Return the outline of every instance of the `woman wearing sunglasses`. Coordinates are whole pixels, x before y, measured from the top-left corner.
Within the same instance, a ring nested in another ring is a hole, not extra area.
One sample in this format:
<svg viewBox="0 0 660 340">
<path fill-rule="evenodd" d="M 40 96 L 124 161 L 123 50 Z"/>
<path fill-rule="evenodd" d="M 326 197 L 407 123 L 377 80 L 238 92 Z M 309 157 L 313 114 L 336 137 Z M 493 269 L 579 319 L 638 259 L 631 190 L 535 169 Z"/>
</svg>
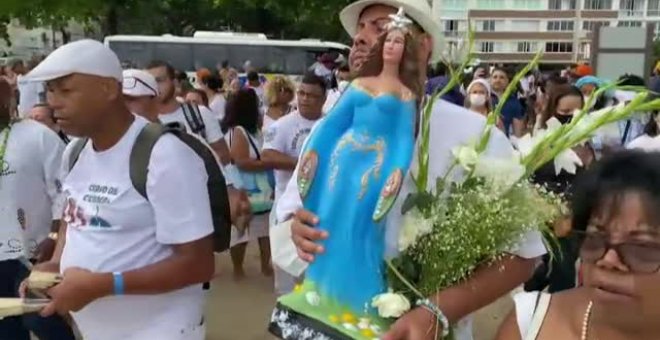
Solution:
<svg viewBox="0 0 660 340">
<path fill-rule="evenodd" d="M 574 229 L 586 231 L 578 234 L 582 241 L 580 256 L 583 264 L 584 286 L 552 295 L 538 292 L 518 294 L 515 298 L 515 308 L 501 326 L 497 340 L 541 340 L 552 339 L 579 340 L 660 339 L 660 208 L 660 154 L 637 151 L 624 151 L 603 160 L 588 170 L 578 183 L 572 200 L 573 222 Z"/>
</svg>

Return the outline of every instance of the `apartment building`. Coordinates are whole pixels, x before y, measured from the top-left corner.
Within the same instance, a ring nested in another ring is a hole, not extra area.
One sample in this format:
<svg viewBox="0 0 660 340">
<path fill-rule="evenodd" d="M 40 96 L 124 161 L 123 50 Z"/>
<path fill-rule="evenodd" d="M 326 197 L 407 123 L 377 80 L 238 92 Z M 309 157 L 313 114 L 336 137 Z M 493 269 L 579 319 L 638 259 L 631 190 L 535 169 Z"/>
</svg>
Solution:
<svg viewBox="0 0 660 340">
<path fill-rule="evenodd" d="M 446 48 L 451 50 L 456 48 L 458 40 L 465 37 L 469 22 L 474 26 L 476 43 L 475 49 L 480 59 L 490 63 L 526 63 L 532 58 L 536 51 L 541 50 L 545 52 L 542 60 L 543 64 L 566 64 L 590 60 L 591 53 L 590 48 L 593 29 L 597 24 L 624 27 L 641 27 L 654 23 L 656 38 L 660 37 L 660 0 L 433 0 L 433 14 L 439 21 L 444 32 Z"/>
</svg>

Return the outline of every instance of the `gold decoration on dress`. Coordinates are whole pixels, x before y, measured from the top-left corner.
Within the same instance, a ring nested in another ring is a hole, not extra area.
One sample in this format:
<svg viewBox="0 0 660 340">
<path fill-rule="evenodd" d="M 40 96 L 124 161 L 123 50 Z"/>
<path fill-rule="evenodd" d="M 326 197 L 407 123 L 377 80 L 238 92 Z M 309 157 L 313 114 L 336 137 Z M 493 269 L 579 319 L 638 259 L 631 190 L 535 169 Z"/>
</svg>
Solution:
<svg viewBox="0 0 660 340">
<path fill-rule="evenodd" d="M 377 139 L 376 142 L 370 144 L 356 140 L 352 133 L 348 133 L 340 140 L 331 157 L 331 167 L 332 171 L 330 177 L 330 187 L 333 188 L 339 171 L 339 166 L 338 162 L 339 152 L 349 145 L 352 146 L 353 151 L 364 152 L 376 152 L 376 159 L 373 166 L 366 171 L 362 176 L 361 181 L 361 190 L 358 198 L 362 199 L 366 193 L 366 190 L 369 182 L 369 178 L 373 175 L 376 179 L 380 177 L 381 168 L 384 160 L 385 141 L 381 138 Z M 368 140 L 368 135 L 362 135 L 360 139 L 364 140 Z"/>
</svg>

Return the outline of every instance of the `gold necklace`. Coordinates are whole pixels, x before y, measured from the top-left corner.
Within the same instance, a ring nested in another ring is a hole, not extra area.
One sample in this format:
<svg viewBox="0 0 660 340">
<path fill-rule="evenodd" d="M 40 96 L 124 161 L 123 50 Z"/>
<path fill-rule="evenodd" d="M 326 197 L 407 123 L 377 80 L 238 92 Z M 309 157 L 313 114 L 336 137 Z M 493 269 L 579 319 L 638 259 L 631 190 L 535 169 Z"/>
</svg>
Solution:
<svg viewBox="0 0 660 340">
<path fill-rule="evenodd" d="M 588 337 L 589 323 L 591 316 L 593 308 L 593 301 L 590 301 L 588 305 L 583 318 L 581 334 L 581 340 L 587 340 Z"/>
</svg>

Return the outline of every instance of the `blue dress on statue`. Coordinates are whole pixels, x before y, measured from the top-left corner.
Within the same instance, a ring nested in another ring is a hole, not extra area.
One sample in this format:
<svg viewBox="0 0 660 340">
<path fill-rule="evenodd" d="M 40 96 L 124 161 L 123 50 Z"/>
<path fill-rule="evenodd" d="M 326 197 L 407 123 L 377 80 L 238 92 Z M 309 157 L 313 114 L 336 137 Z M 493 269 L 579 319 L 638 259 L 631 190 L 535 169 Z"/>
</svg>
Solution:
<svg viewBox="0 0 660 340">
<path fill-rule="evenodd" d="M 386 215 L 398 193 L 403 178 L 407 173 L 414 150 L 414 130 L 417 108 L 415 99 L 405 100 L 393 94 L 373 95 L 356 85 L 350 85 L 336 105 L 313 131 L 305 147 L 298 182 L 305 209 L 315 213 L 320 219 L 320 228 L 329 231 L 329 237 L 323 244 L 325 252 L 317 256 L 306 272 L 306 279 L 313 283 L 320 294 L 358 313 L 373 311 L 370 305 L 373 297 L 387 290 L 384 261 L 385 225 Z"/>
</svg>

